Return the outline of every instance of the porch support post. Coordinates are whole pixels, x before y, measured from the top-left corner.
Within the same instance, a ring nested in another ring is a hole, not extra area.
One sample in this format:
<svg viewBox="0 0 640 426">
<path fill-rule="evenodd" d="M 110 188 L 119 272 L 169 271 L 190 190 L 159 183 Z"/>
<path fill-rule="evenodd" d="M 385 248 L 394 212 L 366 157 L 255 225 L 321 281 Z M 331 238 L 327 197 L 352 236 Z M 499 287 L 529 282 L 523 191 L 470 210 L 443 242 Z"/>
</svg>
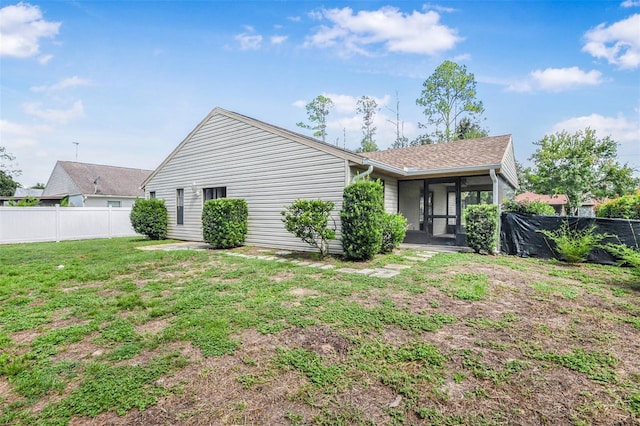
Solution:
<svg viewBox="0 0 640 426">
<path fill-rule="evenodd" d="M 495 252 L 498 253 L 500 252 L 500 246 L 501 224 L 501 215 L 499 197 L 499 183 L 498 179 L 496 175 L 495 169 L 491 169 L 489 170 L 493 185 L 493 204 L 498 206 L 498 221 L 497 226 L 498 238 L 497 245 L 494 249 Z"/>
</svg>

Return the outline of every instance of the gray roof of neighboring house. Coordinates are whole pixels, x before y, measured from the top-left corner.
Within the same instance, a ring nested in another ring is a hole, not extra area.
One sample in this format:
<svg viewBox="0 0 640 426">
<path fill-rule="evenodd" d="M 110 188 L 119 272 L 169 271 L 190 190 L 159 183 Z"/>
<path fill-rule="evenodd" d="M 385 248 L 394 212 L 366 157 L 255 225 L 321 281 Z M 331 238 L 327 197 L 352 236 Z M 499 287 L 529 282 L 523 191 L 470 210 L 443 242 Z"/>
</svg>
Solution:
<svg viewBox="0 0 640 426">
<path fill-rule="evenodd" d="M 140 169 L 65 161 L 59 161 L 60 166 L 66 171 L 69 176 L 80 189 L 82 194 L 89 195 L 94 194 L 103 195 L 126 196 L 143 196 L 144 192 L 141 188 L 142 183 L 153 171 Z"/>
<path fill-rule="evenodd" d="M 383 151 L 361 153 L 365 157 L 402 169 L 432 170 L 453 169 L 467 167 L 498 165 L 502 163 L 511 142 L 511 135 L 503 135 L 476 139 L 460 140 L 451 142 L 417 146 Z"/>
<path fill-rule="evenodd" d="M 23 188 L 16 188 L 15 192 L 14 193 L 14 197 L 32 197 L 36 198 L 41 197 L 44 190 L 45 189 Z"/>
</svg>

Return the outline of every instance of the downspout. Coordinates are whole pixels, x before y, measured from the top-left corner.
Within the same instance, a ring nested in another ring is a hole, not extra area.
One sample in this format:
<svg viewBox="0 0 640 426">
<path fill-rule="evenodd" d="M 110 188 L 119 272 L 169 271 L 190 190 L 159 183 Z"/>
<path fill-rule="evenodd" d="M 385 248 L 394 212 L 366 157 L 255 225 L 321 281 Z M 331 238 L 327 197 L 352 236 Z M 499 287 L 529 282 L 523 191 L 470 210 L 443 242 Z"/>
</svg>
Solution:
<svg viewBox="0 0 640 426">
<path fill-rule="evenodd" d="M 495 169 L 491 168 L 489 171 L 490 176 L 493 183 L 493 204 L 498 206 L 498 221 L 497 226 L 498 240 L 497 245 L 494 249 L 495 254 L 500 252 L 500 239 L 501 231 L 500 227 L 501 223 L 501 215 L 499 199 L 498 200 L 499 194 L 499 188 L 498 179 L 496 174 Z"/>
<path fill-rule="evenodd" d="M 356 175 L 352 178 L 352 183 L 369 175 L 373 172 L 374 168 L 374 166 L 373 165 L 369 165 L 369 168 L 364 172 L 360 173 Z"/>
</svg>

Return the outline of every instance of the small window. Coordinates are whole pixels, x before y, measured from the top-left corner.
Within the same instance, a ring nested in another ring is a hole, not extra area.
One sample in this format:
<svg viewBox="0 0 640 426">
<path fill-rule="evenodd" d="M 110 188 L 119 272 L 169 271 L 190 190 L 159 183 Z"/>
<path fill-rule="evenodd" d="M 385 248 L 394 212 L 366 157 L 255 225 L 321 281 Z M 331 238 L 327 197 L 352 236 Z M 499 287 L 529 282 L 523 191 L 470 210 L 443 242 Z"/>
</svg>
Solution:
<svg viewBox="0 0 640 426">
<path fill-rule="evenodd" d="M 121 201 L 107 201 L 107 206 L 110 207 L 121 207 Z"/>
<path fill-rule="evenodd" d="M 205 202 L 209 200 L 221 198 L 226 198 L 226 187 L 215 187 L 213 188 L 203 188 L 203 201 L 206 201 Z"/>
<path fill-rule="evenodd" d="M 179 225 L 183 225 L 184 223 L 184 189 L 177 189 L 176 195 L 177 217 L 177 224 Z"/>
<path fill-rule="evenodd" d="M 149 194 L 149 198 L 151 199 L 155 199 L 156 197 L 156 192 L 154 191 L 150 191 Z"/>
</svg>

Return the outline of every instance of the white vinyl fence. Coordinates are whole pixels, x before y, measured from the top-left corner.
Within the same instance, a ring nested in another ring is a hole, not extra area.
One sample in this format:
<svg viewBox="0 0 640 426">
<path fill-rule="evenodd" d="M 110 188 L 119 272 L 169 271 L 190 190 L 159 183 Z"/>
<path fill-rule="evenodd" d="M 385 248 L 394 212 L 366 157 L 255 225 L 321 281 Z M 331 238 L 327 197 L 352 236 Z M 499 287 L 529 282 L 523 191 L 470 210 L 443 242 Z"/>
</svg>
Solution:
<svg viewBox="0 0 640 426">
<path fill-rule="evenodd" d="M 137 236 L 132 227 L 129 218 L 131 207 L 57 207 L 0 207 L 0 244 L 72 240 L 107 238 L 131 236 Z"/>
</svg>

